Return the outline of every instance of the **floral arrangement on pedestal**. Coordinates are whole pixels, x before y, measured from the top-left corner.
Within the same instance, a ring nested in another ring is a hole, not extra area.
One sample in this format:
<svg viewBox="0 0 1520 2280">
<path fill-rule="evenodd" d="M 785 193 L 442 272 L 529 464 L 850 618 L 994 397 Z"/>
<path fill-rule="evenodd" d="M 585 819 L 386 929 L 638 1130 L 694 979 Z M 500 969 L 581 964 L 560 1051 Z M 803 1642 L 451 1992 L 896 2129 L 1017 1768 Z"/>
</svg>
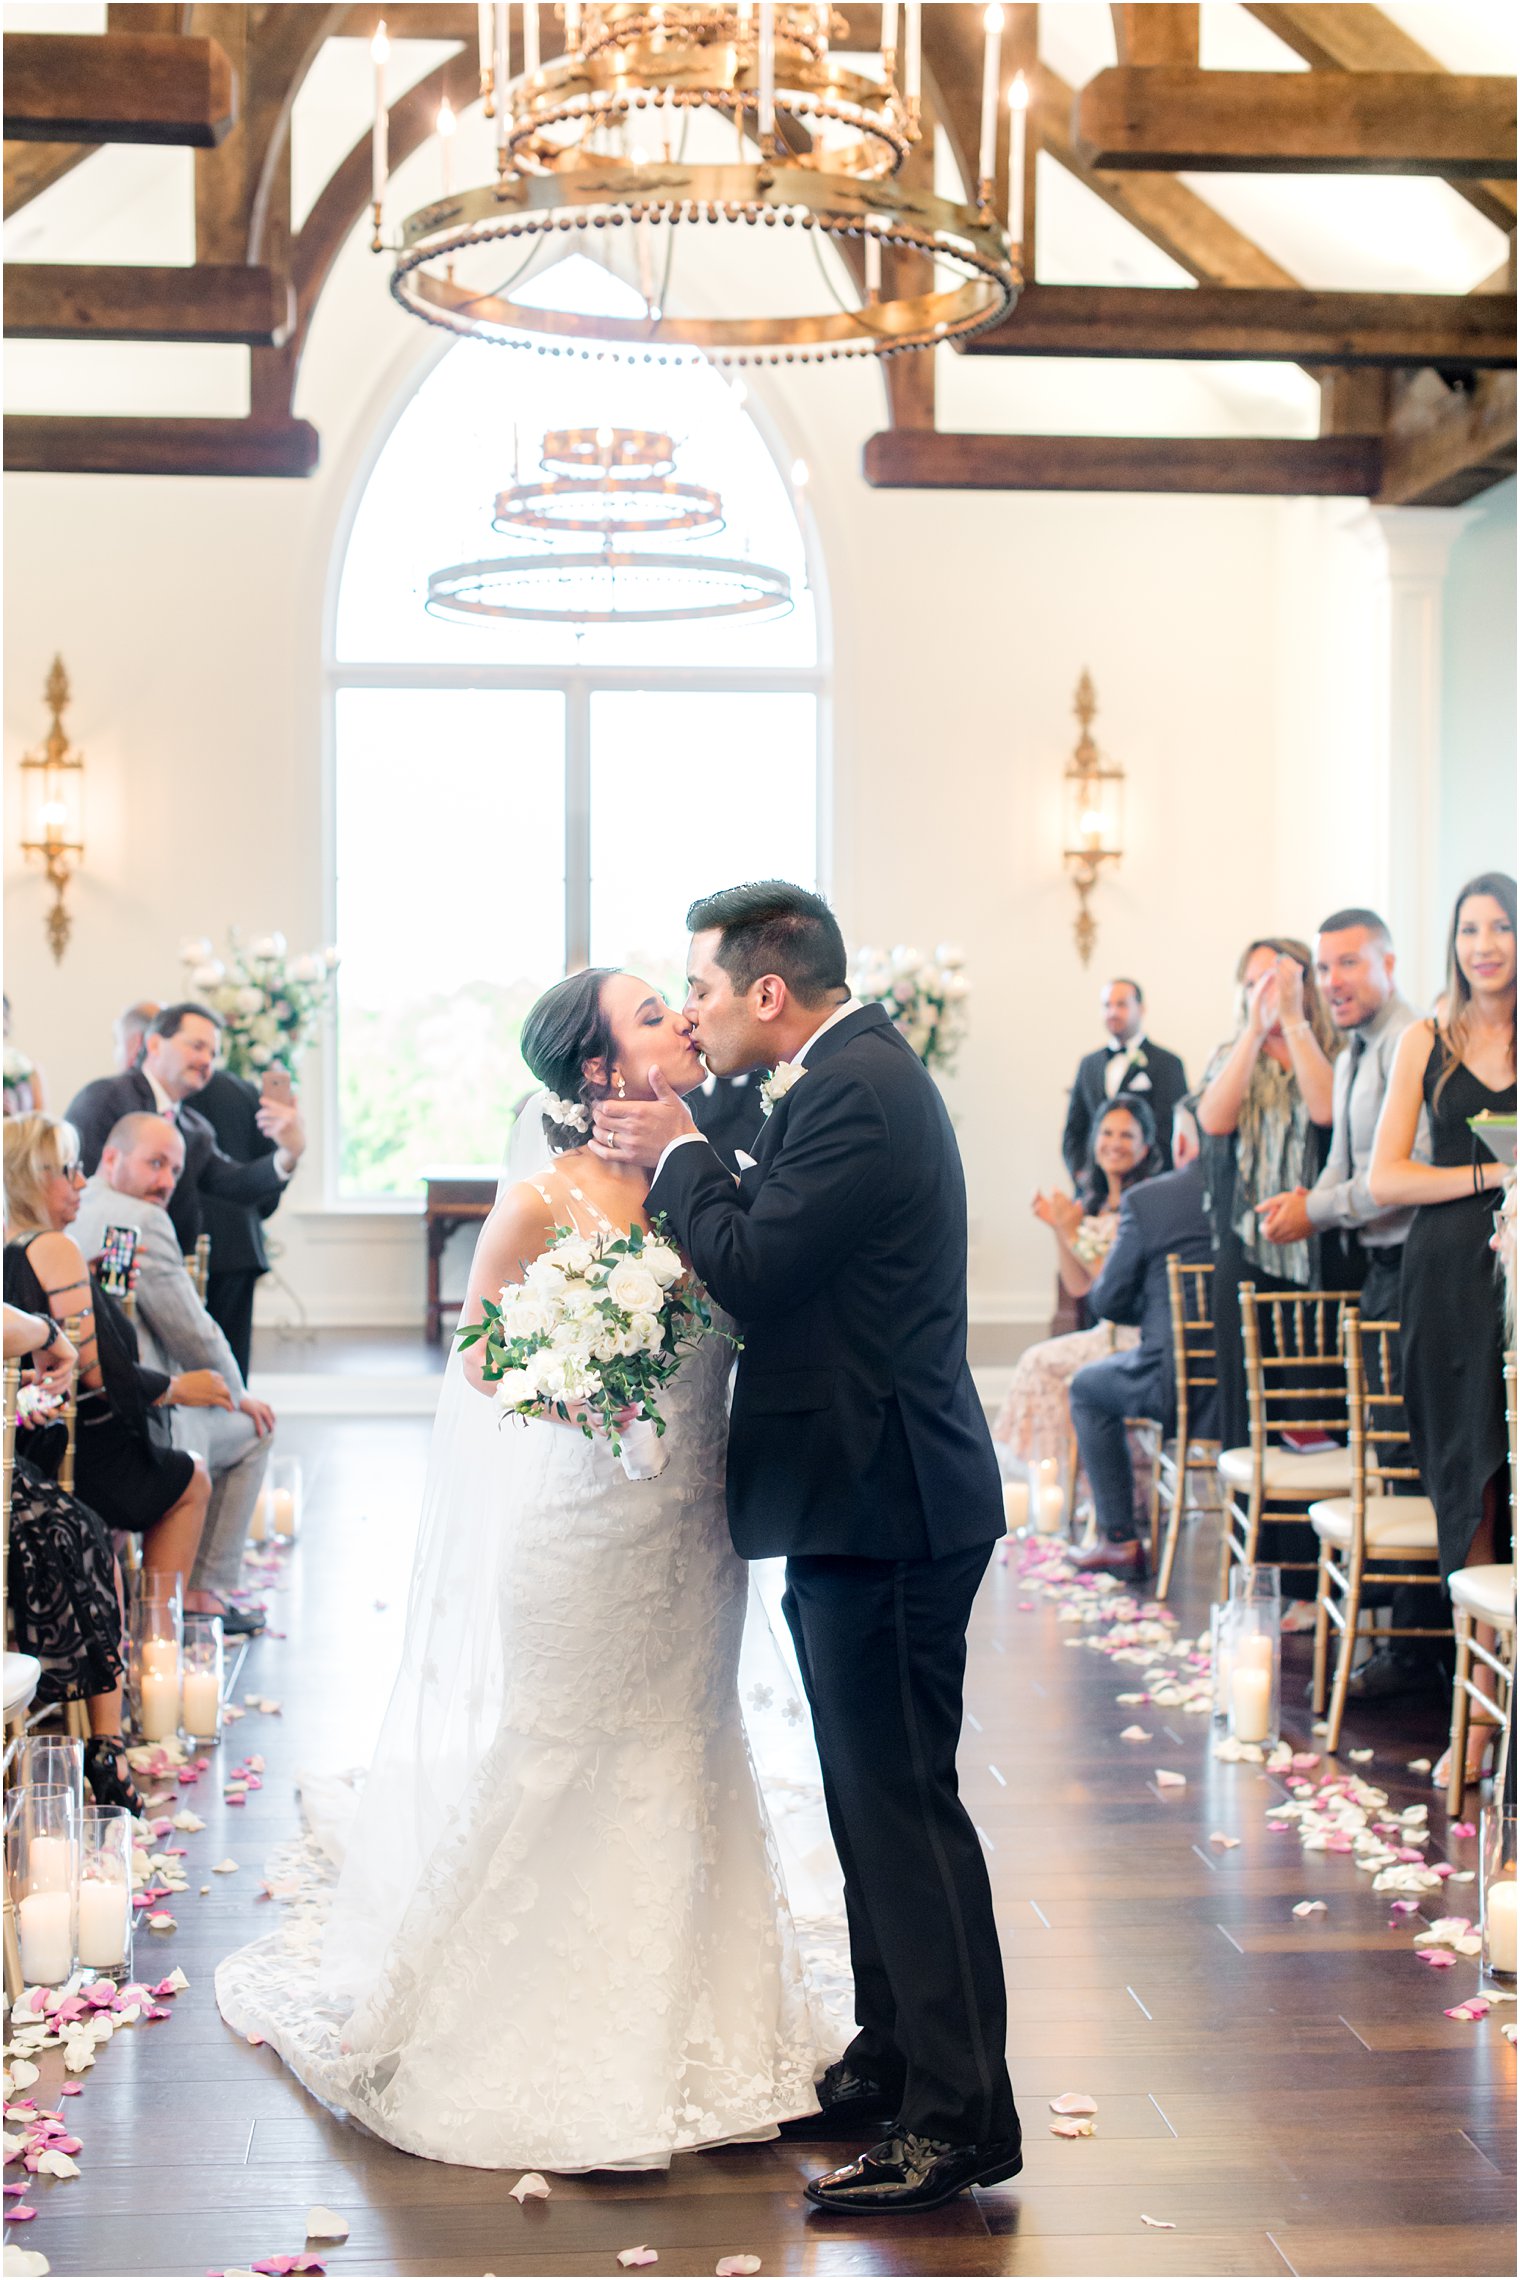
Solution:
<svg viewBox="0 0 1520 2280">
<path fill-rule="evenodd" d="M 224 1021 L 223 1050 L 227 1066 L 236 1074 L 256 1078 L 276 1062 L 294 1072 L 331 999 L 338 954 L 334 948 L 291 956 L 284 935 L 275 932 L 244 945 L 233 931 L 225 958 L 218 956 L 208 938 L 189 939 L 181 945 L 180 958 L 187 971 L 189 988 Z"/>
<path fill-rule="evenodd" d="M 915 947 L 900 945 L 889 952 L 867 947 L 857 954 L 851 974 L 852 993 L 861 1000 L 880 1003 L 929 1070 L 951 1071 L 966 1034 L 966 1005 L 970 992 L 963 951 L 954 945 L 941 944 L 931 958 Z"/>
</svg>

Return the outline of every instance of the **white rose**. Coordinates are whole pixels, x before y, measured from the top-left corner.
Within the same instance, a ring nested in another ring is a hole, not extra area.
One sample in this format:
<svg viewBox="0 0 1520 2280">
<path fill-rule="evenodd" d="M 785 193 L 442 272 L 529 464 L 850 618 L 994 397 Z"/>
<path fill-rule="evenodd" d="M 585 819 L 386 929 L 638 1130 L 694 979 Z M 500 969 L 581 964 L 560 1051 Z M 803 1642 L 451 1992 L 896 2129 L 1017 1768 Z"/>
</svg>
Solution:
<svg viewBox="0 0 1520 2280">
<path fill-rule="evenodd" d="M 641 1312 L 633 1316 L 629 1330 L 639 1340 L 635 1352 L 654 1353 L 659 1351 L 663 1343 L 663 1326 L 660 1316 L 651 1312 Z"/>
<path fill-rule="evenodd" d="M 268 1066 L 273 1058 L 270 1048 L 263 1044 L 254 1044 L 249 1049 L 249 1060 L 255 1066 L 262 1068 Z"/>
<path fill-rule="evenodd" d="M 608 1277 L 607 1294 L 617 1306 L 631 1313 L 657 1309 L 661 1300 L 661 1286 L 649 1269 L 635 1258 L 621 1259 Z"/>
<path fill-rule="evenodd" d="M 970 985 L 963 975 L 952 971 L 945 976 L 941 984 L 941 992 L 947 1003 L 955 1003 L 964 1000 L 970 994 Z"/>
<path fill-rule="evenodd" d="M 278 955 L 276 948 L 277 937 L 273 935 L 258 938 L 251 944 L 247 954 L 251 959 L 269 959 Z"/>
<path fill-rule="evenodd" d="M 525 1293 L 508 1308 L 504 1308 L 502 1328 L 504 1335 L 511 1339 L 534 1339 L 548 1335 L 553 1318 L 551 1309 L 538 1298 Z"/>
<path fill-rule="evenodd" d="M 523 1374 L 530 1381 L 535 1395 L 547 1399 L 563 1398 L 566 1386 L 566 1362 L 564 1357 L 545 1349 L 529 1358 Z"/>
<path fill-rule="evenodd" d="M 563 1271 L 552 1256 L 545 1254 L 530 1262 L 525 1272 L 525 1282 L 549 1296 L 556 1296 L 564 1289 L 565 1279 Z"/>
<path fill-rule="evenodd" d="M 496 1382 L 495 1399 L 505 1409 L 514 1410 L 537 1399 L 537 1389 L 532 1376 L 528 1370 L 509 1370 Z"/>
<path fill-rule="evenodd" d="M 566 1318 L 573 1322 L 582 1322 L 592 1315 L 598 1304 L 595 1294 L 582 1283 L 569 1283 L 561 1297 L 561 1307 Z"/>
<path fill-rule="evenodd" d="M 668 1244 L 658 1241 L 652 1241 L 645 1244 L 639 1259 L 662 1289 L 668 1289 L 679 1279 L 683 1271 L 683 1264 L 677 1252 Z"/>
<path fill-rule="evenodd" d="M 329 946 L 324 948 L 321 954 L 323 965 L 330 972 L 336 969 L 340 962 L 340 954 L 336 946 Z"/>
<path fill-rule="evenodd" d="M 885 964 L 876 964 L 865 974 L 857 989 L 857 995 L 878 1000 L 890 991 L 892 978 L 890 970 Z"/>
<path fill-rule="evenodd" d="M 244 985 L 235 990 L 235 1007 L 238 1012 L 251 1016 L 263 1011 L 267 1002 L 265 991 L 254 985 Z"/>
<path fill-rule="evenodd" d="M 572 1235 L 554 1246 L 552 1256 L 566 1274 L 579 1276 L 584 1275 L 592 1263 L 594 1254 L 592 1245 L 583 1237 Z"/>
<path fill-rule="evenodd" d="M 617 1349 L 620 1358 L 631 1359 L 646 1351 L 644 1335 L 640 1325 L 640 1320 L 648 1321 L 649 1317 L 637 1318 L 617 1333 Z"/>
<path fill-rule="evenodd" d="M 618 1359 L 623 1350 L 619 1333 L 605 1322 L 598 1330 L 591 1344 L 591 1355 L 598 1365 L 604 1366 Z"/>
<path fill-rule="evenodd" d="M 326 967 L 323 958 L 315 954 L 306 954 L 291 962 L 288 971 L 288 979 L 307 984 L 319 984 L 325 979 Z"/>
<path fill-rule="evenodd" d="M 936 958 L 941 966 L 953 970 L 963 967 L 966 962 L 965 952 L 959 945 L 942 943 L 937 947 Z"/>
<path fill-rule="evenodd" d="M 931 963 L 926 963 L 919 969 L 915 979 L 916 986 L 921 992 L 932 993 L 938 990 L 941 977 L 938 968 Z"/>
<path fill-rule="evenodd" d="M 891 954 L 891 964 L 894 974 L 906 977 L 911 976 L 924 963 L 923 952 L 915 947 L 898 945 Z"/>
<path fill-rule="evenodd" d="M 210 958 L 197 966 L 191 971 L 189 978 L 192 987 L 203 993 L 219 988 L 226 978 L 226 970 L 223 964 L 214 958 Z"/>
<path fill-rule="evenodd" d="M 203 967 L 212 962 L 215 955 L 213 946 L 209 938 L 185 938 L 180 945 L 179 954 L 180 962 L 191 967 Z"/>
</svg>

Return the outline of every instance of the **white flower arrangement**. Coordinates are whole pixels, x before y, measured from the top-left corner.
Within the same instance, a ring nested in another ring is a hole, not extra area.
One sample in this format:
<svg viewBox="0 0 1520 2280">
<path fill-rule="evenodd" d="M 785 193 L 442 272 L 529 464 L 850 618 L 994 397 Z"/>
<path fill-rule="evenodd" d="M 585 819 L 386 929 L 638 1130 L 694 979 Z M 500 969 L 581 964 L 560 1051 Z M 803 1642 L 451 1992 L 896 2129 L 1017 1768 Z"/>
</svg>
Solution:
<svg viewBox="0 0 1520 2280">
<path fill-rule="evenodd" d="M 180 957 L 191 990 L 223 1020 L 223 1055 L 233 1073 L 255 1078 L 277 1062 L 294 1072 L 330 1001 L 339 955 L 335 948 L 290 957 L 284 935 L 276 933 L 256 939 L 245 947 L 232 931 L 226 958 L 219 957 L 208 938 L 191 938 L 181 944 Z"/>
<path fill-rule="evenodd" d="M 548 1249 L 526 1267 L 523 1282 L 503 1287 L 499 1304 L 482 1301 L 483 1321 L 461 1326 L 456 1335 L 461 1350 L 482 1343 L 482 1372 L 506 1416 L 571 1419 L 571 1405 L 578 1407 L 582 1432 L 593 1438 L 595 1417 L 633 1477 L 640 1477 L 625 1455 L 619 1417 L 634 1409 L 646 1431 L 662 1437 L 667 1430 L 655 1399 L 689 1350 L 715 1332 L 708 1300 L 657 1220 L 649 1231 L 635 1224 L 625 1236 L 588 1239 L 568 1228 L 557 1228 Z"/>
<path fill-rule="evenodd" d="M 928 1069 L 951 1070 L 966 1034 L 966 1003 L 970 994 L 963 950 L 952 944 L 940 944 L 932 958 L 912 946 L 900 945 L 888 952 L 866 947 L 858 953 L 851 976 L 852 993 L 863 1001 L 880 1003 Z"/>
<path fill-rule="evenodd" d="M 561 1126 L 583 1134 L 590 1131 L 590 1116 L 584 1104 L 557 1097 L 546 1093 L 542 1106 L 542 1114 L 548 1119 Z"/>
<path fill-rule="evenodd" d="M 760 1089 L 764 1114 L 768 1117 L 777 1105 L 807 1072 L 804 1064 L 782 1060 L 762 1083 Z"/>
</svg>

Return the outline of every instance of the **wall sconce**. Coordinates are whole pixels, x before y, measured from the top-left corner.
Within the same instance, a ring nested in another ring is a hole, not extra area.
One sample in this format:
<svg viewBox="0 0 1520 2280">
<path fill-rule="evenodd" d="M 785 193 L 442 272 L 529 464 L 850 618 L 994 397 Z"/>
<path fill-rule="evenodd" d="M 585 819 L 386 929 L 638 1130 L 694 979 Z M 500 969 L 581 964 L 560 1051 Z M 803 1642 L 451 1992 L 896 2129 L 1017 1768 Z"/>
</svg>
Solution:
<svg viewBox="0 0 1520 2280">
<path fill-rule="evenodd" d="M 1097 709 L 1096 692 L 1085 667 L 1078 682 L 1073 709 L 1082 730 L 1064 773 L 1064 862 L 1076 885 L 1080 905 L 1074 928 L 1078 951 L 1084 965 L 1090 961 L 1098 926 L 1088 905 L 1105 863 L 1119 864 L 1123 851 L 1123 769 L 1105 758 L 1090 735 Z"/>
<path fill-rule="evenodd" d="M 22 757 L 22 853 L 41 864 L 55 893 L 45 929 L 55 960 L 61 962 L 72 926 L 64 901 L 66 884 L 83 859 L 82 808 L 84 756 L 70 747 L 61 719 L 70 702 L 69 682 L 61 657 L 55 657 L 43 694 L 53 718 L 44 745 Z"/>
</svg>

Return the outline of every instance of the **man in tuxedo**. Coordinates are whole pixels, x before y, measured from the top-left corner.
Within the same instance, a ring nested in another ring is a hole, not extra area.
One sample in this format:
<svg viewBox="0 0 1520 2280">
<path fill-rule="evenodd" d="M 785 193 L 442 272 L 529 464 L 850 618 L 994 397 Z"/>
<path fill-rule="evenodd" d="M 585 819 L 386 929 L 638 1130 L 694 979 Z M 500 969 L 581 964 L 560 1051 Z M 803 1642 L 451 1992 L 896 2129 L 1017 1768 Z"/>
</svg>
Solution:
<svg viewBox="0 0 1520 2280">
<path fill-rule="evenodd" d="M 258 1111 L 259 1129 L 275 1143 L 273 1154 L 240 1164 L 222 1150 L 210 1125 L 193 1105 L 215 1067 L 221 1027 L 219 1017 L 200 1005 L 186 1002 L 165 1006 L 149 1024 L 139 1065 L 129 1072 L 90 1081 L 73 1099 L 66 1114 L 80 1135 L 82 1167 L 88 1176 L 96 1170 L 109 1133 L 122 1116 L 138 1111 L 161 1116 L 175 1124 L 185 1143 L 185 1166 L 167 1209 L 183 1250 L 191 1250 L 203 1229 L 203 1198 L 208 1195 L 254 1206 L 267 1199 L 277 1203 L 305 1148 L 306 1136 L 297 1107 L 268 1103 Z"/>
<path fill-rule="evenodd" d="M 1074 1373 L 1069 1394 L 1073 1427 L 1094 1499 L 1100 1539 L 1075 1561 L 1081 1569 L 1099 1568 L 1136 1579 L 1146 1573 L 1146 1554 L 1134 1512 L 1134 1478 L 1125 1418 L 1156 1418 L 1168 1434 L 1176 1428 L 1173 1343 L 1167 1261 L 1174 1252 L 1186 1266 L 1212 1261 L 1211 1229 L 1205 1210 L 1197 1128 L 1190 1105 L 1183 1101 L 1173 1114 L 1173 1150 L 1179 1169 L 1133 1186 L 1123 1197 L 1117 1235 L 1088 1299 L 1099 1319 L 1141 1328 L 1139 1346 L 1092 1361 Z M 1202 1407 L 1189 1417 L 1189 1439 L 1213 1437 L 1215 1420 Z"/>
<path fill-rule="evenodd" d="M 966 1203 L 957 1143 L 939 1091 L 882 1008 L 850 998 L 840 928 L 822 898 L 784 882 L 763 882 L 713 895 L 692 906 L 687 1015 L 710 1068 L 720 1076 L 773 1064 L 754 1164 L 735 1179 L 658 1075 L 655 1102 L 609 1099 L 595 1106 L 595 1146 L 610 1159 L 654 1168 L 648 1210 L 665 1214 L 702 1279 L 742 1331 L 726 1475 L 730 1531 L 742 1557 L 787 1556 L 786 1610 L 814 1720 L 831 1828 L 843 1870 L 860 2032 L 819 2086 L 822 2113 L 788 2134 L 879 2138 L 859 2158 L 807 2185 L 808 2198 L 826 2209 L 880 2213 L 920 2211 L 1021 2169 L 1020 2132 L 1005 2061 L 1006 1996 L 986 1862 L 956 1781 L 968 1616 L 1004 1521 L 999 1473 L 966 1358 Z"/>
<path fill-rule="evenodd" d="M 125 1074 L 135 1069 L 141 1056 L 147 1031 L 161 1009 L 158 1002 L 144 999 L 132 1002 L 117 1018 L 113 1026 L 113 1040 L 116 1072 Z"/>
<path fill-rule="evenodd" d="M 1124 1093 L 1143 1093 L 1152 1108 L 1159 1143 L 1168 1168 L 1171 1164 L 1169 1139 L 1174 1108 L 1188 1090 L 1183 1060 L 1146 1037 L 1145 1002 L 1139 983 L 1127 978 L 1118 978 L 1106 984 L 1101 1002 L 1108 1043 L 1082 1058 L 1071 1090 L 1062 1146 L 1063 1159 L 1074 1185 L 1087 1166 L 1093 1120 L 1101 1106 Z"/>
<path fill-rule="evenodd" d="M 731 1077 L 718 1077 L 711 1072 L 687 1101 L 695 1122 L 730 1171 L 737 1174 L 743 1167 L 744 1158 L 752 1158 L 764 1114 L 758 1073 L 746 1071 Z"/>
<path fill-rule="evenodd" d="M 270 1268 L 262 1224 L 279 1208 L 284 1187 L 249 1204 L 203 1190 L 201 1201 L 204 1230 L 211 1238 L 207 1308 L 224 1332 L 244 1377 L 249 1374 L 255 1293 L 258 1281 Z M 223 1154 L 242 1166 L 275 1156 L 278 1144 L 259 1119 L 267 1100 L 251 1081 L 218 1066 L 196 1098 L 195 1111 L 207 1121 Z"/>
</svg>

